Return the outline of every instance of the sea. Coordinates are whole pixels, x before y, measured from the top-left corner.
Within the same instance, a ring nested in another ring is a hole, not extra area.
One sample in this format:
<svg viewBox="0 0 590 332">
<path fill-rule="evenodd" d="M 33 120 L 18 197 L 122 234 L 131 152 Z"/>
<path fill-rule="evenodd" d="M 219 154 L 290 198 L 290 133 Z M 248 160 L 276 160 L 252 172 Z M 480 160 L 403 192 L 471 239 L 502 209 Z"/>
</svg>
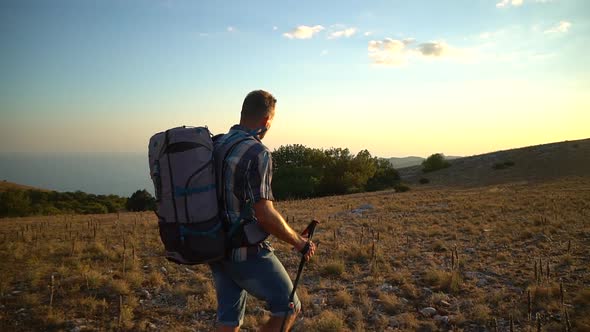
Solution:
<svg viewBox="0 0 590 332">
<path fill-rule="evenodd" d="M 153 194 L 153 185 L 149 176 L 149 170 L 147 153 L 0 153 L 0 181 L 4 180 L 16 183 L 35 187 L 63 192 L 72 191 L 80 191 L 96 194 L 115 194 L 124 197 L 128 197 L 137 190 L 145 189 Z"/>
</svg>

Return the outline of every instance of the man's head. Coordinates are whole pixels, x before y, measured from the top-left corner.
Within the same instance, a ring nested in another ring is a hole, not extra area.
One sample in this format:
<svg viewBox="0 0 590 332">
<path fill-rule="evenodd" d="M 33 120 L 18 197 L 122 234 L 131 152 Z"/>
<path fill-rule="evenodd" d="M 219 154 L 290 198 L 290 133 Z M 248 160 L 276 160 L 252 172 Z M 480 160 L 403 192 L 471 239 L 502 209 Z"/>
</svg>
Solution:
<svg viewBox="0 0 590 332">
<path fill-rule="evenodd" d="M 241 114 L 240 125 L 250 129 L 266 128 L 267 131 L 271 126 L 275 111 L 276 99 L 269 92 L 262 90 L 256 90 L 249 93 L 244 100 L 242 107 Z M 259 136 L 261 140 L 267 132 L 264 132 Z"/>
</svg>

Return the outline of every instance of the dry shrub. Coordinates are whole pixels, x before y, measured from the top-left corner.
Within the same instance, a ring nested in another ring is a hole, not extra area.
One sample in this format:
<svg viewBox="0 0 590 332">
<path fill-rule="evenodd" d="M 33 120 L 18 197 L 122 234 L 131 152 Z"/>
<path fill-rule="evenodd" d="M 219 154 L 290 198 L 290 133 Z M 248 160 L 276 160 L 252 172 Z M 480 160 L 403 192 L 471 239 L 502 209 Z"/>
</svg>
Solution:
<svg viewBox="0 0 590 332">
<path fill-rule="evenodd" d="M 419 293 L 418 288 L 413 284 L 408 282 L 401 285 L 400 288 L 404 297 L 412 299 L 416 299 L 419 295 Z"/>
<path fill-rule="evenodd" d="M 332 260 L 324 264 L 321 268 L 321 275 L 325 277 L 338 277 L 343 274 L 343 273 L 345 269 L 345 265 L 343 261 L 337 260 Z"/>
<path fill-rule="evenodd" d="M 161 288 L 165 283 L 164 276 L 163 278 L 162 274 L 157 271 L 153 271 L 148 275 L 147 280 L 149 285 L 154 288 Z"/>
<path fill-rule="evenodd" d="M 364 316 L 361 310 L 357 307 L 351 307 L 346 311 L 347 320 L 350 326 L 356 331 L 365 331 Z"/>
<path fill-rule="evenodd" d="M 549 285 L 531 286 L 529 289 L 531 292 L 533 303 L 536 307 L 546 309 L 558 309 L 560 306 L 560 289 L 559 284 L 553 283 Z"/>
<path fill-rule="evenodd" d="M 463 281 L 460 275 L 457 271 L 447 272 L 448 271 L 434 270 L 434 269 L 426 272 L 425 277 L 425 281 L 438 290 L 447 292 L 452 293 L 457 293 L 460 289 Z"/>
<path fill-rule="evenodd" d="M 413 313 L 406 312 L 394 316 L 391 320 L 392 325 L 394 325 L 393 327 L 399 328 L 403 330 L 413 330 L 417 328 L 419 323 L 419 322 Z"/>
<path fill-rule="evenodd" d="M 311 320 L 306 320 L 302 329 L 307 332 L 337 332 L 345 330 L 345 324 L 339 313 L 329 310 L 325 310 L 319 315 L 315 317 Z"/>
<path fill-rule="evenodd" d="M 300 285 L 297 289 L 296 294 L 301 303 L 303 309 L 304 308 L 311 308 L 311 297 L 306 287 L 302 285 Z"/>
<path fill-rule="evenodd" d="M 581 290 L 574 299 L 573 302 L 575 306 L 580 308 L 584 310 L 590 310 L 590 288 L 586 288 L 582 290 Z"/>
<path fill-rule="evenodd" d="M 121 279 L 115 279 L 110 281 L 108 287 L 109 285 L 110 290 L 118 295 L 126 295 L 130 293 L 130 287 L 128 283 L 125 280 Z"/>
<path fill-rule="evenodd" d="M 134 271 L 130 272 L 127 272 L 124 277 L 127 282 L 134 288 L 140 288 L 142 284 L 144 279 L 143 274 L 138 271 Z"/>
<path fill-rule="evenodd" d="M 107 279 L 105 276 L 95 269 L 94 269 L 89 268 L 84 271 L 83 272 L 83 276 L 85 280 L 87 288 L 90 289 L 97 289 L 103 286 L 105 283 Z"/>
<path fill-rule="evenodd" d="M 341 307 L 345 307 L 351 305 L 353 301 L 352 297 L 348 292 L 347 290 L 339 290 L 333 297 L 334 303 L 336 306 Z"/>
<path fill-rule="evenodd" d="M 402 310 L 403 305 L 398 297 L 394 294 L 389 294 L 381 292 L 378 294 L 378 298 L 385 312 L 390 315 L 394 315 Z"/>
<path fill-rule="evenodd" d="M 489 307 L 487 305 L 483 304 L 476 304 L 471 308 L 470 313 L 470 319 L 479 323 L 484 323 L 490 319 L 490 315 L 491 311 Z"/>
</svg>

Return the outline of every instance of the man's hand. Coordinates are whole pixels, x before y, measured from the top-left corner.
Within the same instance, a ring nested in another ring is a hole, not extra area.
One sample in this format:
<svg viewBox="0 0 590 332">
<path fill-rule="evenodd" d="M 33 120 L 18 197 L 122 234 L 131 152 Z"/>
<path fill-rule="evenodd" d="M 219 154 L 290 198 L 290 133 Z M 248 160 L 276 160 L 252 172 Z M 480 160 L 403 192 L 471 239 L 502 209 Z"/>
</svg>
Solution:
<svg viewBox="0 0 590 332">
<path fill-rule="evenodd" d="M 306 237 L 302 237 L 300 243 L 294 248 L 304 256 L 305 261 L 309 261 L 314 254 L 317 247 L 315 243 L 307 238 Z"/>
</svg>

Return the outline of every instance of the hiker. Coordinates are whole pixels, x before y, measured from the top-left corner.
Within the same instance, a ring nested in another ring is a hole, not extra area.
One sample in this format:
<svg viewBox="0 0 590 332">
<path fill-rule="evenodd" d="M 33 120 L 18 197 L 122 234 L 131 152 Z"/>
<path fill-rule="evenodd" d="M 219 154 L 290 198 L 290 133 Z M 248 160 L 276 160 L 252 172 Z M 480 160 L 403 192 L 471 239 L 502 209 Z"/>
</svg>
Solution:
<svg viewBox="0 0 590 332">
<path fill-rule="evenodd" d="M 238 230 L 229 229 L 232 251 L 222 260 L 210 264 L 214 279 L 218 302 L 217 321 L 217 331 L 238 331 L 243 321 L 248 293 L 267 302 L 272 315 L 260 331 L 278 331 L 286 316 L 286 332 L 290 329 L 302 305 L 296 295 L 290 303 L 289 298 L 293 285 L 283 265 L 274 254 L 270 243 L 266 240 L 269 234 L 291 245 L 308 260 L 313 256 L 316 248 L 315 244 L 293 230 L 273 205 L 273 196 L 271 187 L 272 171 L 271 152 L 261 142 L 270 128 L 274 117 L 276 100 L 270 93 L 262 90 L 249 92 L 243 103 L 239 125 L 234 125 L 227 134 L 215 139 L 215 157 L 218 182 L 225 184 L 218 187 L 221 214 L 229 221 L 229 225 L 242 224 Z"/>
</svg>

